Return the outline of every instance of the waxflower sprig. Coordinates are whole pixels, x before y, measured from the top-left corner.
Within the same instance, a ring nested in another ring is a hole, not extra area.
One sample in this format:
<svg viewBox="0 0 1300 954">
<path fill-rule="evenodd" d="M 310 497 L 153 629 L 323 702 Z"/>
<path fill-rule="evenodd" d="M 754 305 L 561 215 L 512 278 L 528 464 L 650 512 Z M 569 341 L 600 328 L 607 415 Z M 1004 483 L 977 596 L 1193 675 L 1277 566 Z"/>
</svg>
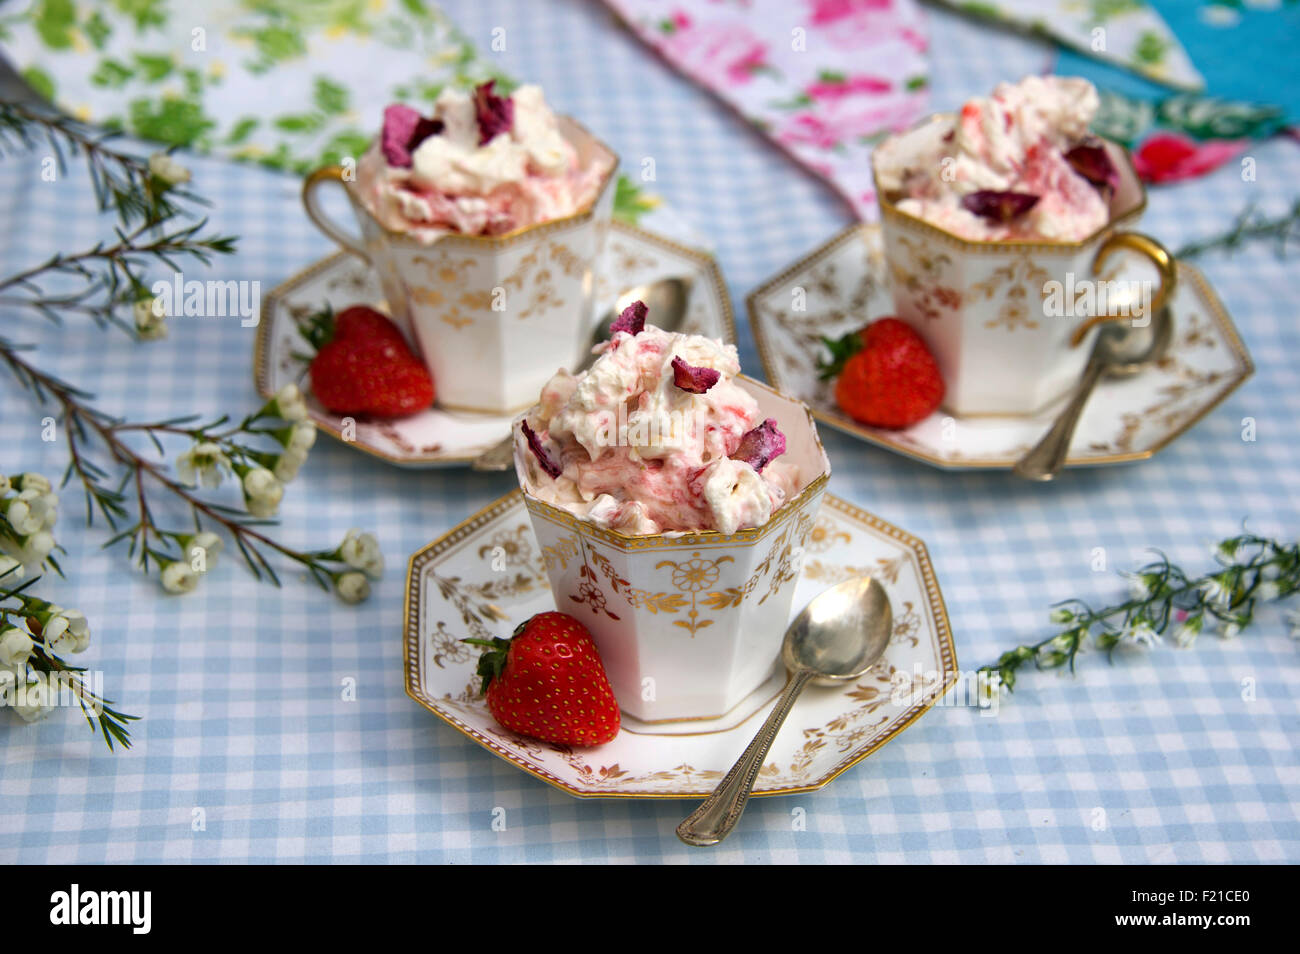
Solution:
<svg viewBox="0 0 1300 954">
<path fill-rule="evenodd" d="M 1018 669 L 1032 662 L 1037 669 L 1053 669 L 1068 665 L 1073 672 L 1078 654 L 1091 644 L 1110 653 L 1123 644 L 1152 647 L 1170 635 L 1179 647 L 1190 647 L 1203 631 L 1214 631 L 1227 640 L 1236 636 L 1253 623 L 1258 604 L 1285 599 L 1300 591 L 1300 544 L 1288 544 L 1247 533 L 1223 540 L 1213 548 L 1217 570 L 1194 578 L 1163 556 L 1129 575 L 1130 599 L 1096 610 L 1078 598 L 1056 605 L 1049 620 L 1063 629 L 1052 637 L 1006 651 L 995 664 L 980 668 L 981 685 L 1014 689 Z M 1300 612 L 1287 615 L 1293 638 L 1300 638 Z"/>
<path fill-rule="evenodd" d="M 185 188 L 191 174 L 166 151 L 143 158 L 112 146 L 117 134 L 100 132 L 43 107 L 0 100 L 0 154 L 28 153 L 42 143 L 49 148 L 60 176 L 66 173 L 67 156 L 83 157 L 100 210 L 117 214 L 114 241 L 102 241 L 83 251 L 58 255 L 21 272 L 0 278 L 0 305 L 33 311 L 57 322 L 67 313 L 85 313 L 102 325 L 113 324 L 145 340 L 164 336 L 166 329 L 164 312 L 145 286 L 144 271 L 151 265 L 160 265 L 175 273 L 182 258 L 208 264 L 213 256 L 234 251 L 234 237 L 206 234 L 206 219 L 181 223 L 180 218 L 194 218 L 207 201 Z M 74 287 L 53 292 L 45 287 L 51 278 Z M 122 316 L 129 306 L 132 321 Z"/>
<path fill-rule="evenodd" d="M 97 727 L 111 751 L 115 741 L 124 747 L 130 747 L 128 723 L 138 718 L 115 710 L 110 702 L 91 689 L 83 675 L 87 670 L 67 663 L 63 656 L 83 653 L 90 645 L 90 627 L 84 613 L 51 603 L 26 592 L 42 577 L 33 575 L 52 560 L 43 546 L 33 550 L 33 540 L 40 535 L 49 536 L 57 517 L 57 498 L 47 477 L 31 472 L 15 476 L 0 475 L 0 618 L 0 706 L 9 708 L 27 723 L 44 718 L 56 708 L 73 701 L 80 707 L 93 732 Z"/>
<path fill-rule="evenodd" d="M 297 386 L 291 383 L 233 428 L 223 429 L 225 417 L 210 424 L 194 424 L 190 417 L 141 424 L 119 421 L 92 406 L 89 394 L 35 367 L 16 349 L 0 338 L 0 364 L 7 364 L 20 384 L 37 394 L 40 401 L 57 405 L 67 439 L 69 462 L 63 481 L 79 480 L 86 495 L 88 524 L 98 511 L 113 532 L 106 547 L 129 539 L 131 556 L 146 573 L 156 571 L 165 591 L 175 594 L 191 593 L 214 564 L 224 545 L 216 530 L 225 530 L 254 576 L 280 586 L 280 577 L 267 555 L 270 550 L 302 566 L 318 586 L 336 592 L 345 602 L 358 603 L 369 596 L 368 578 L 379 578 L 383 569 L 382 557 L 348 560 L 348 540 L 328 550 L 299 551 L 275 540 L 266 530 L 268 519 L 276 515 L 287 483 L 296 476 L 315 440 L 316 426 L 308 420 L 305 401 Z M 160 527 L 151 498 L 159 492 L 179 500 L 191 513 L 193 528 Z M 165 457 L 164 437 L 188 437 L 191 447 L 179 455 L 175 475 L 157 457 Z M 238 506 L 201 496 L 199 487 L 215 490 L 229 477 L 239 486 Z M 135 432 L 149 437 L 155 457 L 137 450 L 126 438 Z M 93 443 L 107 456 L 105 464 L 93 459 L 89 449 Z M 119 473 L 115 486 L 111 481 L 110 469 Z"/>
<path fill-rule="evenodd" d="M 1276 218 L 1260 217 L 1254 204 L 1247 205 L 1237 216 L 1229 230 L 1197 242 L 1190 243 L 1177 250 L 1175 257 L 1182 259 L 1193 258 L 1213 249 L 1221 249 L 1230 253 L 1238 250 L 1249 242 L 1272 239 L 1276 256 L 1280 259 L 1286 257 L 1292 241 L 1300 239 L 1300 198 L 1297 198 L 1288 211 Z"/>
</svg>

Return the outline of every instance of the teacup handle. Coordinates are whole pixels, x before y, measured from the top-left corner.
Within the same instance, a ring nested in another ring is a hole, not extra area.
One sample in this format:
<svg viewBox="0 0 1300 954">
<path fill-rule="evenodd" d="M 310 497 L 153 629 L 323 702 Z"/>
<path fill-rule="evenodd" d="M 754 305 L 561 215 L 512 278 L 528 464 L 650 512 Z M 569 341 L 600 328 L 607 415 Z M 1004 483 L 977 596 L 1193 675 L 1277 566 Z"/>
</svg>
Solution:
<svg viewBox="0 0 1300 954">
<path fill-rule="evenodd" d="M 372 264 L 370 257 L 361 242 L 326 216 L 320 207 L 317 191 L 322 184 L 333 182 L 345 187 L 344 169 L 337 164 L 316 169 L 307 176 L 302 187 L 302 201 L 308 216 L 321 232 L 352 254 L 356 255 L 368 264 Z"/>
<path fill-rule="evenodd" d="M 1135 232 L 1115 232 L 1108 236 L 1099 247 L 1092 264 L 1092 272 L 1096 274 L 1115 250 L 1122 249 L 1134 251 L 1147 257 L 1155 266 L 1160 278 L 1160 286 L 1153 297 L 1146 318 L 1158 313 L 1162 310 L 1175 289 L 1177 271 L 1174 257 L 1160 242 L 1144 234 Z M 1132 315 L 1122 314 L 1101 314 L 1089 318 L 1074 331 L 1070 341 L 1071 347 L 1077 347 L 1092 328 L 1106 322 L 1131 320 Z"/>
</svg>

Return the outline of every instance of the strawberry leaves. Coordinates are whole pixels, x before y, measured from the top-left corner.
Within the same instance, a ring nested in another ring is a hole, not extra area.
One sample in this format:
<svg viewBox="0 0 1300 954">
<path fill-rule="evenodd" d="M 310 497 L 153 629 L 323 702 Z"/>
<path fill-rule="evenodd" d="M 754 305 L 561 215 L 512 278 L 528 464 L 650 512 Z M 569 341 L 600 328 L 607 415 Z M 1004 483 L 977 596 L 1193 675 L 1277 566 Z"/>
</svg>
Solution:
<svg viewBox="0 0 1300 954">
<path fill-rule="evenodd" d="M 864 343 L 860 330 L 847 333 L 836 340 L 822 335 L 820 339 L 830 353 L 830 360 L 818 360 L 819 379 L 824 381 L 832 379 L 838 376 L 849 359 L 862 349 Z"/>
</svg>

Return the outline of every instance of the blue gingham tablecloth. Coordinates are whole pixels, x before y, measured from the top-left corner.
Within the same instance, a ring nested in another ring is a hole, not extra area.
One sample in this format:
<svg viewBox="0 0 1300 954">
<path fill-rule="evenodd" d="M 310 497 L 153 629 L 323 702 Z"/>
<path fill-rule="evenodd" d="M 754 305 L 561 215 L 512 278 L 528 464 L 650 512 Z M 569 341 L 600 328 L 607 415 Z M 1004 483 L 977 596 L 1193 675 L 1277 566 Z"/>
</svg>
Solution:
<svg viewBox="0 0 1300 954">
<path fill-rule="evenodd" d="M 390 568 L 368 603 L 350 609 L 287 573 L 283 590 L 255 583 L 228 555 L 193 595 L 172 599 L 126 568 L 126 555 L 78 526 L 79 494 L 65 491 L 60 529 L 72 578 L 50 592 L 89 615 L 95 632 L 87 663 L 104 671 L 106 691 L 143 718 L 133 751 L 110 756 L 74 714 L 0 726 L 0 861 L 9 862 L 1119 862 L 1270 862 L 1300 860 L 1300 781 L 1295 742 L 1300 723 L 1300 651 L 1275 607 L 1235 642 L 1203 636 L 1196 648 L 1087 658 L 1076 677 L 1029 673 L 995 719 L 963 707 L 941 707 L 822 792 L 751 802 L 739 831 L 718 849 L 688 850 L 672 835 L 687 802 L 577 801 L 524 774 L 442 725 L 403 694 L 400 637 L 405 557 L 512 486 L 511 476 L 399 471 L 322 438 L 282 506 L 284 538 L 303 546 L 325 545 L 355 526 L 377 530 Z M 963 666 L 975 668 L 1014 643 L 1048 633 L 1046 607 L 1069 595 L 1103 598 L 1123 592 L 1115 572 L 1144 561 L 1153 545 L 1193 567 L 1209 565 L 1208 543 L 1241 526 L 1294 538 L 1300 529 L 1300 392 L 1294 384 L 1300 337 L 1293 299 L 1295 267 L 1260 247 L 1201 263 L 1246 337 L 1258 374 L 1213 414 L 1149 463 L 1069 473 L 1051 486 L 1028 485 L 1001 473 L 941 473 L 827 430 L 823 436 L 835 467 L 831 490 L 924 538 L 942 582 Z M 577 115 L 619 150 L 629 169 L 654 156 L 658 191 L 714 241 L 740 315 L 745 292 L 848 222 L 844 206 L 701 90 L 669 71 L 594 3 L 449 0 L 445 8 L 486 51 L 494 27 L 506 26 L 506 71 L 542 83 L 560 110 Z M 137 417 L 251 409 L 252 330 L 222 319 L 176 320 L 167 341 L 140 347 L 72 320 L 60 329 L 8 317 L 5 333 L 39 342 L 45 365 L 99 393 L 110 410 Z M 219 228 L 242 236 L 238 257 L 220 262 L 210 277 L 262 281 L 264 290 L 331 249 L 298 211 L 298 183 L 275 173 L 187 157 Z M 1256 147 L 1254 182 L 1230 167 L 1193 184 L 1153 191 L 1144 227 L 1173 246 L 1222 229 L 1248 200 L 1274 213 L 1289 204 L 1300 178 L 1300 147 L 1274 140 Z M 0 161 L 1 258 L 6 269 L 90 243 L 102 234 L 81 179 L 42 183 L 37 157 Z M 931 8 L 934 107 L 943 108 L 1049 63 L 1048 46 L 987 29 Z M 40 412 L 7 381 L 0 383 L 0 453 L 5 471 L 60 469 L 64 450 L 39 440 Z M 742 360 L 758 368 L 751 336 L 741 323 Z M 1092 572 L 1093 548 L 1106 547 L 1110 573 Z M 1258 440 L 1241 440 L 1245 417 L 1255 418 Z M 343 700 L 346 679 L 356 679 L 356 701 Z M 495 808 L 505 809 L 506 829 L 493 830 Z"/>
</svg>

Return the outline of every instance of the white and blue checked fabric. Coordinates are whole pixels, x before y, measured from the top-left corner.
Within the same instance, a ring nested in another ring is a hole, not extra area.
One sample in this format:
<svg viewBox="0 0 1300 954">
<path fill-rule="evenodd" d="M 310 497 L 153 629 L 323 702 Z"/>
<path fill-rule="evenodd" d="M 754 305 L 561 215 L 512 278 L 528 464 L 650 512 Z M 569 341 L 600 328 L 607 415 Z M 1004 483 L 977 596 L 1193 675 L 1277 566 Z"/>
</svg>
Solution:
<svg viewBox="0 0 1300 954">
<path fill-rule="evenodd" d="M 283 590 L 255 583 L 229 554 L 193 595 L 171 599 L 129 569 L 123 549 L 101 550 L 102 534 L 79 526 L 80 495 L 66 490 L 58 529 L 71 579 L 42 582 L 42 593 L 87 612 L 95 635 L 86 663 L 105 672 L 105 691 L 140 716 L 132 751 L 110 756 L 73 713 L 0 728 L 0 862 L 1104 862 L 1111 863 L 1300 861 L 1300 782 L 1295 731 L 1300 711 L 1300 651 L 1274 607 L 1235 642 L 1204 636 L 1190 652 L 1167 648 L 1085 659 L 1076 677 L 1028 673 L 996 719 L 967 708 L 940 708 L 821 792 L 752 802 L 740 829 L 718 849 L 688 850 L 672 835 L 685 801 L 578 801 L 522 773 L 442 725 L 403 694 L 400 636 L 405 557 L 512 486 L 512 478 L 459 471 L 402 472 L 323 438 L 283 503 L 283 538 L 308 548 L 332 544 L 354 525 L 379 533 L 390 570 L 366 604 L 348 608 L 286 571 Z M 1105 599 L 1123 591 L 1116 572 L 1145 561 L 1152 546 L 1195 569 L 1210 564 L 1207 543 L 1241 527 L 1292 537 L 1300 532 L 1300 395 L 1293 382 L 1300 332 L 1294 319 L 1294 266 L 1262 247 L 1202 261 L 1257 361 L 1258 374 L 1213 414 L 1150 462 L 1067 474 L 1051 486 L 1026 485 L 1003 473 L 942 473 L 828 430 L 823 435 L 835 469 L 831 490 L 922 537 L 929 546 L 950 611 L 961 663 L 970 669 L 1048 631 L 1046 607 L 1069 595 Z M 543 85 L 560 110 L 578 115 L 621 153 L 628 168 L 653 155 L 659 192 L 714 242 L 738 310 L 747 291 L 846 224 L 848 212 L 830 193 L 703 92 L 670 71 L 592 1 L 446 0 L 446 9 L 486 51 L 495 26 L 507 27 L 504 68 Z M 136 417 L 252 409 L 252 331 L 229 319 L 176 319 L 167 341 L 139 347 L 70 318 L 62 328 L 7 313 L 4 335 L 38 343 L 43 364 L 100 395 L 107 409 Z M 299 211 L 297 181 L 269 172 L 184 156 L 213 205 L 214 224 L 241 237 L 239 254 L 203 277 L 262 281 L 264 290 L 331 250 Z M 1172 246 L 1222 229 L 1249 200 L 1274 213 L 1291 202 L 1300 178 L 1300 147 L 1281 139 L 1257 146 L 1253 183 L 1231 166 L 1199 181 L 1154 191 L 1143 227 Z M 102 236 L 81 178 L 42 183 L 38 157 L 0 161 L 1 264 L 7 271 Z M 931 9 L 934 107 L 943 108 L 1050 63 L 1050 48 Z M 42 414 L 7 380 L 0 384 L 0 456 L 5 472 L 60 469 L 65 449 L 39 440 Z M 752 371 L 758 358 L 742 321 L 742 357 Z M 1092 571 L 1093 548 L 1105 547 L 1109 571 Z M 1258 440 L 1240 439 L 1245 417 L 1256 419 Z M 807 830 L 792 830 L 792 808 L 805 809 Z M 356 701 L 343 701 L 346 679 L 356 679 Z M 491 827 L 496 807 L 505 809 L 506 830 Z"/>
</svg>

